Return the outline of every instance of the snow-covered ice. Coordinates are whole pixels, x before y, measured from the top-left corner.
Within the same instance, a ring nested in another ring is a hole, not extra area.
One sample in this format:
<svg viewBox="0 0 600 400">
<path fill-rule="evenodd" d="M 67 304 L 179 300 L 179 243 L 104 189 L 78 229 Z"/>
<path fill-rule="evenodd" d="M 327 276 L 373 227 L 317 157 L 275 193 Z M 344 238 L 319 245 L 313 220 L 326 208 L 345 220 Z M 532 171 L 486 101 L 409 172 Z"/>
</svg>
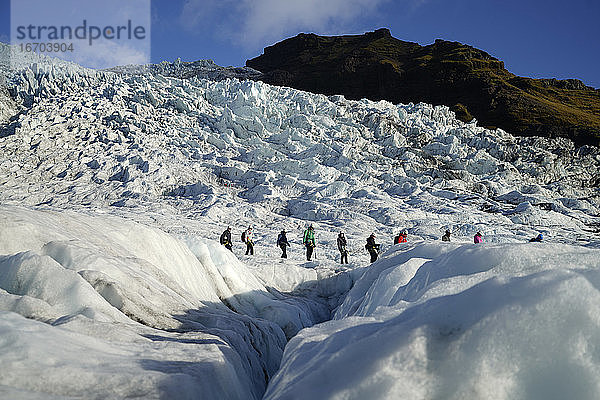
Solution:
<svg viewBox="0 0 600 400">
<path fill-rule="evenodd" d="M 253 71 L 222 68 L 211 62 L 172 63 L 94 71 L 57 60 L 30 55 L 21 60 L 0 59 L 0 391 L 2 398 L 174 398 L 257 399 L 264 398 L 413 399 L 591 399 L 600 398 L 599 343 L 600 150 L 593 147 L 576 148 L 566 139 L 520 138 L 458 121 L 446 106 L 346 100 L 341 96 L 323 96 L 236 78 L 254 75 Z M 316 227 L 317 246 L 314 260 L 306 262 L 300 238 L 308 223 Z M 372 231 L 385 248 L 380 260 L 370 266 L 364 243 Z M 349 239 L 350 264 L 340 266 L 335 237 L 342 230 Z M 254 226 L 256 255 L 247 257 L 239 235 L 247 226 Z M 290 258 L 283 260 L 275 243 L 281 228 L 288 231 Z M 217 242 L 226 226 L 233 226 L 233 254 Z M 410 243 L 391 246 L 392 237 L 406 227 Z M 476 231 L 484 233 L 484 245 L 471 244 Z M 452 243 L 438 240 L 446 229 L 452 230 Z M 526 243 L 541 231 L 546 243 Z"/>
<path fill-rule="evenodd" d="M 303 330 L 287 344 L 281 369 L 271 382 L 265 399 L 307 398 L 368 399 L 562 399 L 566 398 L 593 399 L 600 394 L 599 369 L 600 313 L 599 270 L 600 251 L 556 244 L 531 244 L 455 245 L 420 243 L 409 246 L 393 248 L 364 274 L 331 321 Z M 408 282 L 407 270 L 414 273 L 415 265 L 421 264 Z"/>
</svg>

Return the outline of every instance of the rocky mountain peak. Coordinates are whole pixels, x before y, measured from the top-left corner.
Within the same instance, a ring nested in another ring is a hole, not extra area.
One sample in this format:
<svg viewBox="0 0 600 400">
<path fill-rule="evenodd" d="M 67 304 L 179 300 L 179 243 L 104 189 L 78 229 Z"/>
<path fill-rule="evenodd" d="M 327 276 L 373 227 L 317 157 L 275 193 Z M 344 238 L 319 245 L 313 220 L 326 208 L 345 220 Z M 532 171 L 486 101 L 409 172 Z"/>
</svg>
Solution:
<svg viewBox="0 0 600 400">
<path fill-rule="evenodd" d="M 394 103 L 416 103 L 421 102 L 449 106 L 461 120 L 468 122 L 475 118 L 480 124 L 492 128 L 499 127 L 513 134 L 525 136 L 568 137 L 578 144 L 600 145 L 600 92 L 584 85 L 580 80 L 534 79 L 517 76 L 508 71 L 502 61 L 484 51 L 462 43 L 438 39 L 432 44 L 424 46 L 394 38 L 388 29 L 382 28 L 362 35 L 322 36 L 311 34 L 300 34 L 264 49 L 264 54 L 247 61 L 246 65 L 263 73 L 254 78 L 267 83 L 330 95 L 341 94 L 351 99 L 387 100 Z"/>
</svg>

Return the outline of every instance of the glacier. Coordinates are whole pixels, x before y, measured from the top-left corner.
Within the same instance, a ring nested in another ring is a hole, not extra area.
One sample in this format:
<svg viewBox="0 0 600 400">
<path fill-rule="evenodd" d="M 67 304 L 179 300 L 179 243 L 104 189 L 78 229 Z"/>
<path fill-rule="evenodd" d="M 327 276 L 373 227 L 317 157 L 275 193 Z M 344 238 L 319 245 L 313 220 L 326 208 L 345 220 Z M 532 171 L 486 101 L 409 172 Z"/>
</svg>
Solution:
<svg viewBox="0 0 600 400">
<path fill-rule="evenodd" d="M 121 67 L 99 72 L 48 57 L 16 55 L 0 43 L 0 271 L 0 394 L 5 398 L 157 398 L 274 399 L 301 398 L 338 399 L 437 398 L 526 399 L 599 398 L 598 374 L 600 206 L 600 149 L 588 146 L 577 148 L 568 139 L 524 138 L 458 121 L 446 106 L 346 100 L 343 96 L 318 95 L 250 80 L 257 71 L 220 67 L 209 61 Z M 316 227 L 317 246 L 314 260 L 306 262 L 300 238 L 308 223 Z M 371 265 L 363 243 L 372 231 L 384 247 L 380 259 Z M 244 256 L 239 235 L 248 226 L 255 227 L 256 256 Z M 340 265 L 335 240 L 341 230 L 349 238 L 350 264 Z M 290 259 L 282 260 L 275 244 L 280 229 L 288 230 Z M 218 244 L 219 234 L 228 226 L 233 226 L 233 253 Z M 401 229 L 408 229 L 409 244 L 392 245 L 392 237 Z M 486 243 L 474 246 L 471 236 L 480 230 Z M 545 243 L 526 243 L 539 232 L 545 234 Z M 446 229 L 452 230 L 452 243 L 438 240 Z"/>
</svg>

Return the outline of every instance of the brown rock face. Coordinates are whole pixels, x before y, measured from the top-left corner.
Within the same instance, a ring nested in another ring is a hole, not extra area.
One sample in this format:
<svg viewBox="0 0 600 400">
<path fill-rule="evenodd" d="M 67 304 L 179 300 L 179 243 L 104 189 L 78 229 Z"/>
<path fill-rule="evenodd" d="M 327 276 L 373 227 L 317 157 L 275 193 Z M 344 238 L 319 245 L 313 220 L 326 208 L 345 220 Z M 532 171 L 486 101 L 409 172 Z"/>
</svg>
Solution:
<svg viewBox="0 0 600 400">
<path fill-rule="evenodd" d="M 312 34 L 301 34 L 266 48 L 263 55 L 247 61 L 246 65 L 263 72 L 259 79 L 271 84 L 291 87 L 325 95 L 342 94 L 350 99 L 388 100 L 394 103 L 424 102 L 447 105 L 465 122 L 475 117 L 481 125 L 500 128 L 517 135 L 561 136 L 570 138 L 578 144 L 600 145 L 600 90 L 588 87 L 578 80 L 535 79 L 519 77 L 506 70 L 503 63 L 485 52 L 463 44 L 441 40 L 426 46 L 394 39 L 386 28 L 360 35 L 325 37 Z"/>
</svg>

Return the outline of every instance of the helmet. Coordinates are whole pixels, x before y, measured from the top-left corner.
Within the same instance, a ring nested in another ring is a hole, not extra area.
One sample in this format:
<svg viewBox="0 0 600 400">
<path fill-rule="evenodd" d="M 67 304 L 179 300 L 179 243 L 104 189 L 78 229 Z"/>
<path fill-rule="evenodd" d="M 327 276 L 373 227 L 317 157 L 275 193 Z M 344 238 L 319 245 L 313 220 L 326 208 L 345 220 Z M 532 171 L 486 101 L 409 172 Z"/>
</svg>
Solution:
<svg viewBox="0 0 600 400">
<path fill-rule="evenodd" d="M 541 232 L 538 236 L 539 239 L 542 240 L 543 240 L 543 235 Z"/>
<path fill-rule="evenodd" d="M 408 233 L 406 229 L 403 229 L 401 232 L 401 234 L 406 236 Z"/>
</svg>

